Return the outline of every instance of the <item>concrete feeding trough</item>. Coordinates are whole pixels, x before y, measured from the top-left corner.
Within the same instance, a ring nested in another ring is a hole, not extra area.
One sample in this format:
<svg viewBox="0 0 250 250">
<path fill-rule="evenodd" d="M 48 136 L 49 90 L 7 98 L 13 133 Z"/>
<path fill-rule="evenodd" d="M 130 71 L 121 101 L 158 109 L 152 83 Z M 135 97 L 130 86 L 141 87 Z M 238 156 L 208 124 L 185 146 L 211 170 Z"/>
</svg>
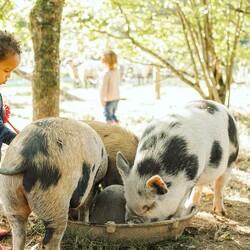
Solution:
<svg viewBox="0 0 250 250">
<path fill-rule="evenodd" d="M 90 222 L 88 223 L 68 220 L 67 231 L 76 232 L 84 237 L 87 237 L 92 240 L 102 240 L 106 242 L 114 243 L 118 242 L 122 245 L 127 245 L 132 241 L 141 241 L 148 244 L 155 243 L 169 239 L 177 239 L 188 225 L 192 217 L 198 212 L 198 208 L 194 206 L 189 214 L 181 218 L 173 218 L 169 220 L 157 222 L 137 224 L 125 224 L 125 202 L 123 186 L 117 185 L 113 185 L 104 189 L 98 196 L 90 212 Z"/>
</svg>

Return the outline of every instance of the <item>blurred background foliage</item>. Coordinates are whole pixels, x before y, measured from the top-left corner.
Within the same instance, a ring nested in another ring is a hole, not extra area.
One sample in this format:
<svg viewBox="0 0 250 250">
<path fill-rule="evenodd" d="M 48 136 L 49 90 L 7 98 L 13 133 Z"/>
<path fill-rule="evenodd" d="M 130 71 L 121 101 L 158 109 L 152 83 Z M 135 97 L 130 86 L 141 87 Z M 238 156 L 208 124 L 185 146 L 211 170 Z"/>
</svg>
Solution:
<svg viewBox="0 0 250 250">
<path fill-rule="evenodd" d="M 119 0 L 80 0 L 70 1 L 66 0 L 64 6 L 61 27 L 60 58 L 62 62 L 67 58 L 81 58 L 78 60 L 85 60 L 90 59 L 99 60 L 101 53 L 107 48 L 112 48 L 117 52 L 120 58 L 133 63 L 158 67 L 176 76 L 182 81 L 194 88 L 203 98 L 212 99 L 225 103 L 232 82 L 248 82 L 250 74 L 249 62 L 250 44 L 250 0 L 233 1 L 229 0 L 150 0 L 146 1 L 132 0 L 123 1 Z M 33 48 L 29 26 L 29 13 L 36 0 L 0 0 L 0 28 L 13 32 L 22 43 L 24 49 L 22 65 L 33 65 Z"/>
</svg>

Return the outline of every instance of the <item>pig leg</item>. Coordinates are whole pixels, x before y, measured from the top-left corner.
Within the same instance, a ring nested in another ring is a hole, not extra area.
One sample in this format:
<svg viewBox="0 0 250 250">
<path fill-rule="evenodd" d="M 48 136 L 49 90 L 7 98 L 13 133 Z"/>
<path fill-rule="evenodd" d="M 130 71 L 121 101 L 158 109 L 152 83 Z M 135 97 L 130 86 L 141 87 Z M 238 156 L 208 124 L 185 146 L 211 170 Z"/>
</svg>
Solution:
<svg viewBox="0 0 250 250">
<path fill-rule="evenodd" d="M 89 221 L 89 210 L 91 206 L 92 206 L 95 199 L 99 192 L 98 184 L 94 184 L 94 185 L 91 189 L 87 197 L 84 202 L 78 209 L 78 221 L 90 222 Z"/>
<path fill-rule="evenodd" d="M 199 185 L 195 186 L 194 188 L 192 196 L 193 194 L 193 203 L 198 206 L 200 206 L 200 201 L 202 193 L 203 186 Z"/>
<path fill-rule="evenodd" d="M 223 203 L 223 190 L 226 183 L 229 177 L 231 170 L 232 169 L 228 169 L 227 172 L 226 172 L 215 181 L 214 190 L 214 197 L 213 206 L 214 212 L 218 215 L 227 216 L 226 210 Z"/>
<path fill-rule="evenodd" d="M 31 211 L 26 198 L 24 194 L 23 193 L 21 188 L 16 189 L 18 190 L 13 189 L 8 192 L 6 191 L 2 193 L 2 200 L 3 208 L 9 223 L 11 227 L 12 235 L 12 240 L 13 250 L 22 250 L 25 248 L 26 234 L 26 230 L 28 218 Z M 2 183 L 6 184 L 6 178 Z M 8 182 L 6 186 L 10 186 Z M 10 180 L 9 177 L 7 180 Z"/>
<path fill-rule="evenodd" d="M 44 221 L 45 229 L 45 236 L 43 240 L 43 248 L 47 250 L 60 250 L 60 246 L 67 224 L 67 220 L 62 220 L 64 221 L 52 221 L 48 222 Z M 53 219 L 56 220 L 58 219 L 54 217 Z"/>
<path fill-rule="evenodd" d="M 12 238 L 13 250 L 24 250 L 25 246 L 26 236 L 26 228 L 27 224 L 28 216 L 14 215 L 8 215 L 7 217 L 12 230 Z"/>
<path fill-rule="evenodd" d="M 45 227 L 45 235 L 42 243 L 44 249 L 49 250 L 60 250 L 61 241 L 67 225 L 68 213 L 69 203 L 69 199 L 59 196 L 56 191 L 55 194 L 48 197 L 50 195 L 44 195 L 41 197 L 39 202 L 37 202 L 37 197 L 34 201 L 34 197 L 32 200 L 32 206 L 31 204 L 32 209 L 43 222 Z"/>
<path fill-rule="evenodd" d="M 194 203 L 190 202 L 190 198 L 192 193 L 192 189 L 190 190 L 188 190 L 185 195 L 182 201 L 181 201 L 177 211 L 174 216 L 175 217 L 182 217 L 187 215 L 190 214 L 193 206 L 193 204 Z"/>
<path fill-rule="evenodd" d="M 81 205 L 81 206 L 77 208 L 77 221 L 89 222 L 89 206 L 85 204 Z"/>
</svg>

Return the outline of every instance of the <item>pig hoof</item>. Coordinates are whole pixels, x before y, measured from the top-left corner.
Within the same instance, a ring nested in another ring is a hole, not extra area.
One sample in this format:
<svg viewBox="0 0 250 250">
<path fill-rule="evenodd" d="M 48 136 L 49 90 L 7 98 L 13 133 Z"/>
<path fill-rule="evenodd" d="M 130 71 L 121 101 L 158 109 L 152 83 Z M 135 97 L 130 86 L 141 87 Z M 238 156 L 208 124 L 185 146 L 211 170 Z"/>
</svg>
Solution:
<svg viewBox="0 0 250 250">
<path fill-rule="evenodd" d="M 218 209 L 214 208 L 214 213 L 219 216 L 229 217 L 228 216 L 228 215 L 225 209 Z"/>
</svg>

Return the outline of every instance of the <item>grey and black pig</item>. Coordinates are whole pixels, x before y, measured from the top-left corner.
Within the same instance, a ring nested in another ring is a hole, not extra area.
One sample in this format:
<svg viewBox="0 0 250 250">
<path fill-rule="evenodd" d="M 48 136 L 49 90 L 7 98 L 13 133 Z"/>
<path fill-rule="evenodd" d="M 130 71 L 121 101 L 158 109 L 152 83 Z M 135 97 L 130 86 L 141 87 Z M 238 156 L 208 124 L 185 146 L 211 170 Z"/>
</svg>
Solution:
<svg viewBox="0 0 250 250">
<path fill-rule="evenodd" d="M 104 224 L 110 221 L 111 221 L 117 224 L 121 224 L 125 223 L 125 214 L 126 210 L 125 209 L 126 201 L 124 195 L 124 187 L 121 185 L 111 185 L 102 190 L 97 196 L 93 205 L 90 210 L 90 219 L 89 219 L 91 223 Z"/>
<path fill-rule="evenodd" d="M 128 162 L 131 166 L 133 165 L 138 144 L 138 137 L 132 132 L 120 126 L 109 124 L 103 122 L 90 120 L 83 120 L 87 124 L 97 132 L 103 141 L 106 151 L 108 155 L 108 168 L 107 172 L 105 176 L 101 182 L 101 186 L 104 188 L 108 186 L 116 184 L 123 185 L 122 180 L 117 168 L 116 163 L 116 156 L 118 151 L 122 152 L 122 153 Z"/>
<path fill-rule="evenodd" d="M 29 214 L 33 211 L 43 222 L 45 226 L 45 236 L 43 240 L 43 245 L 45 249 L 55 250 L 60 249 L 60 244 L 67 225 L 68 211 L 70 207 L 77 207 L 82 205 L 91 193 L 94 187 L 106 173 L 107 167 L 107 156 L 105 148 L 101 139 L 97 133 L 87 125 L 72 119 L 60 118 L 45 118 L 34 122 L 26 127 L 21 133 L 17 135 L 8 148 L 0 169 L 0 183 L 1 195 L 4 211 L 10 224 L 12 231 L 13 250 L 21 250 L 25 248 L 26 232 L 26 225 Z"/>
<path fill-rule="evenodd" d="M 198 204 L 200 199 L 202 185 L 203 186 L 215 181 L 214 190 L 214 200 L 213 205 L 215 213 L 221 215 L 226 215 L 226 211 L 223 204 L 222 192 L 237 157 L 239 147 L 236 123 L 233 117 L 225 106 L 213 101 L 192 101 L 185 107 L 179 111 L 168 115 L 162 119 L 152 122 L 147 126 L 140 139 L 133 168 L 130 168 L 121 153 L 117 153 L 117 165 L 122 177 L 124 183 L 126 203 L 126 220 L 136 223 L 159 221 L 168 219 L 172 217 L 180 217 L 185 215 L 190 212 L 192 206 L 186 207 L 186 203 L 194 186 L 196 185 L 195 195 L 193 196 L 194 203 Z"/>
</svg>

